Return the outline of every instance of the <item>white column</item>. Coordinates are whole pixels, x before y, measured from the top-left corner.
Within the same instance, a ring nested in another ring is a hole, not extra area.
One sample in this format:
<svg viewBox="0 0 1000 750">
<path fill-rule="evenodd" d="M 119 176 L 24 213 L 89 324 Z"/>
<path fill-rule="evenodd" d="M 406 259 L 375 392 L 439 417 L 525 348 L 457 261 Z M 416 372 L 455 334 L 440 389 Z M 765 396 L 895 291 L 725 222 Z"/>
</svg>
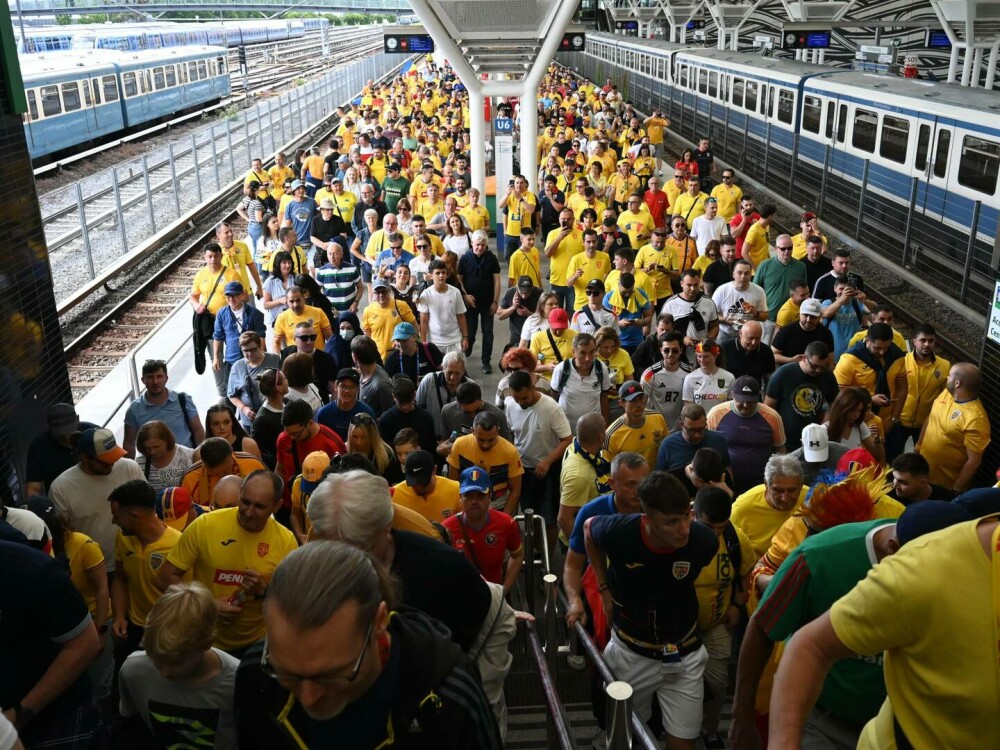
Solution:
<svg viewBox="0 0 1000 750">
<path fill-rule="evenodd" d="M 972 66 L 974 55 L 974 51 L 970 48 L 968 42 L 964 46 L 964 56 L 962 74 L 961 85 L 966 87 L 970 85 L 972 70 Z"/>
<path fill-rule="evenodd" d="M 538 168 L 537 149 L 537 140 L 538 132 L 537 97 L 538 85 L 531 86 L 526 76 L 522 90 L 519 95 L 521 100 L 520 113 L 520 173 L 524 175 L 532 192 L 537 192 L 536 180 Z M 497 186 L 498 193 L 502 186 Z"/>
<path fill-rule="evenodd" d="M 949 68 L 947 82 L 950 83 L 954 83 L 957 76 L 959 49 L 953 42 L 952 44 L 949 63 Z"/>
<path fill-rule="evenodd" d="M 984 51 L 983 47 L 977 46 L 975 49 L 973 67 L 973 73 L 970 85 L 974 88 L 979 86 L 982 68 Z"/>
<path fill-rule="evenodd" d="M 472 185 L 479 190 L 482 197 L 481 204 L 485 206 L 485 183 L 486 179 L 485 146 L 486 130 L 484 120 L 484 106 L 485 98 L 479 86 L 467 86 L 469 93 L 471 157 L 470 165 L 472 178 Z"/>
</svg>

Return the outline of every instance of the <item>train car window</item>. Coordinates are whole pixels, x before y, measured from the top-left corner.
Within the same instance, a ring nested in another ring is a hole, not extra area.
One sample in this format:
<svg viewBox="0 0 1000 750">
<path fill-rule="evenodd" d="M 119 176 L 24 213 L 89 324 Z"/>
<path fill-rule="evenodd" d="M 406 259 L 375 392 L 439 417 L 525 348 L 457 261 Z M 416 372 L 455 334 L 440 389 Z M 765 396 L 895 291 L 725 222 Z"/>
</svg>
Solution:
<svg viewBox="0 0 1000 750">
<path fill-rule="evenodd" d="M 774 114 L 775 96 L 776 87 L 772 86 L 766 86 L 767 98 L 767 107 L 766 114 L 768 118 L 773 118 Z"/>
<path fill-rule="evenodd" d="M 84 105 L 88 108 L 92 106 L 92 101 L 90 81 L 85 79 L 81 84 L 84 96 Z"/>
<path fill-rule="evenodd" d="M 701 68 L 698 72 L 698 91 L 702 94 L 707 94 L 708 90 L 708 72 Z"/>
<path fill-rule="evenodd" d="M 105 102 L 110 102 L 117 101 L 119 98 L 117 83 L 115 77 L 112 75 L 102 76 L 103 92 L 103 97 Z"/>
<path fill-rule="evenodd" d="M 1000 143 L 994 142 L 971 136 L 965 136 L 963 140 L 961 157 L 958 172 L 958 182 L 962 185 L 992 196 L 996 190 L 998 175 L 1000 171 Z"/>
<path fill-rule="evenodd" d="M 64 111 L 69 112 L 81 109 L 81 103 L 79 89 L 77 82 L 69 82 L 61 85 L 63 99 Z"/>
<path fill-rule="evenodd" d="M 199 80 L 197 70 L 197 64 L 193 61 L 188 63 L 188 67 L 189 79 L 191 82 L 195 82 Z"/>
<path fill-rule="evenodd" d="M 870 153 L 874 153 L 878 126 L 878 114 L 867 110 L 857 109 L 855 112 L 854 124 L 852 132 L 852 145 L 856 148 Z"/>
<path fill-rule="evenodd" d="M 744 103 L 745 82 L 743 79 L 733 77 L 733 83 L 732 104 L 735 106 L 742 107 Z"/>
<path fill-rule="evenodd" d="M 54 116 L 61 113 L 61 105 L 59 95 L 58 86 L 45 86 L 40 89 L 40 93 L 43 115 L 46 117 Z"/>
<path fill-rule="evenodd" d="M 935 153 L 933 167 L 934 175 L 940 178 L 944 178 L 947 173 L 947 165 L 950 146 L 951 130 L 942 129 L 938 131 L 937 146 Z"/>
<path fill-rule="evenodd" d="M 826 126 L 825 131 L 827 139 L 832 139 L 835 119 L 835 102 L 829 101 L 826 108 Z"/>
<path fill-rule="evenodd" d="M 199 60 L 198 65 L 199 79 L 204 79 L 208 78 L 207 69 L 207 65 L 205 60 Z"/>
<path fill-rule="evenodd" d="M 759 90 L 759 83 L 752 81 L 746 81 L 746 87 L 745 108 L 750 111 L 754 112 L 758 112 Z"/>
<path fill-rule="evenodd" d="M 124 94 L 125 98 L 136 96 L 138 91 L 135 73 L 131 72 L 127 72 L 122 75 Z"/>
<path fill-rule="evenodd" d="M 931 127 L 927 124 L 921 124 L 918 129 L 917 146 L 915 161 L 915 168 L 923 172 L 927 166 L 927 159 L 929 151 Z"/>
<path fill-rule="evenodd" d="M 687 88 L 688 84 L 688 71 L 689 69 L 687 65 L 678 65 L 678 86 L 682 88 Z"/>
<path fill-rule="evenodd" d="M 37 102 L 35 92 L 34 90 L 29 90 L 26 92 L 29 109 L 30 120 L 34 121 L 38 119 L 39 115 Z"/>
<path fill-rule="evenodd" d="M 908 120 L 888 115 L 883 116 L 882 132 L 879 150 L 880 156 L 901 164 L 906 163 L 910 124 Z"/>
<path fill-rule="evenodd" d="M 812 96 L 804 96 L 802 127 L 804 131 L 819 134 L 822 115 L 822 101 L 818 97 Z M 781 102 L 779 102 L 779 119 L 782 114 Z"/>
<path fill-rule="evenodd" d="M 720 75 L 721 83 L 721 100 L 728 103 L 729 93 L 730 76 L 724 74 Z"/>
<path fill-rule="evenodd" d="M 156 90 L 162 90 L 165 86 L 165 81 L 164 68 L 159 66 L 153 69 L 153 82 Z"/>
<path fill-rule="evenodd" d="M 718 87 L 719 78 L 719 74 L 715 72 L 711 72 L 709 75 L 709 80 L 708 95 L 712 98 L 718 98 L 719 86 Z"/>
<path fill-rule="evenodd" d="M 177 67 L 178 69 L 178 82 L 183 85 L 188 83 L 188 73 L 187 66 L 183 63 L 179 63 Z"/>
<path fill-rule="evenodd" d="M 99 105 L 102 103 L 101 82 L 100 78 L 93 78 L 90 83 L 92 85 L 93 95 L 95 105 Z"/>
<path fill-rule="evenodd" d="M 167 65 L 165 68 L 166 83 L 167 87 L 175 87 L 177 83 L 176 67 L 173 65 Z"/>
<path fill-rule="evenodd" d="M 794 102 L 794 92 L 784 89 L 780 89 L 778 97 L 778 117 L 779 121 L 787 124 L 791 124 L 793 120 Z M 818 132 L 819 124 L 817 118 L 816 123 L 816 130 L 812 132 Z"/>
<path fill-rule="evenodd" d="M 838 142 L 844 143 L 846 139 L 847 118 L 848 112 L 848 108 L 846 104 L 840 104 L 837 119 L 837 132 L 836 137 Z"/>
</svg>

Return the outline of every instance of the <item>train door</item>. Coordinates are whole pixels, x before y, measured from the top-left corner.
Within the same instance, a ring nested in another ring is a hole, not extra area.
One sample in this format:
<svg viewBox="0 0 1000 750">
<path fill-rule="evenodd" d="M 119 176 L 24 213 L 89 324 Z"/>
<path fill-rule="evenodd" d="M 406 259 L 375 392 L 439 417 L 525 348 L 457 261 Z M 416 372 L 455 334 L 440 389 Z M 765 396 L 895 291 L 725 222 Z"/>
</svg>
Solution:
<svg viewBox="0 0 1000 750">
<path fill-rule="evenodd" d="M 944 118 L 929 116 L 919 120 L 917 136 L 917 146 L 914 163 L 913 176 L 919 178 L 917 204 L 925 214 L 937 218 L 943 218 L 946 211 L 949 177 L 952 168 L 952 145 L 955 134 L 955 122 Z"/>
<path fill-rule="evenodd" d="M 824 142 L 830 149 L 829 171 L 842 176 L 849 171 L 850 164 L 847 149 L 847 133 L 850 120 L 850 107 L 848 103 L 839 99 L 836 95 L 831 92 L 825 102 L 824 123 Z"/>
</svg>

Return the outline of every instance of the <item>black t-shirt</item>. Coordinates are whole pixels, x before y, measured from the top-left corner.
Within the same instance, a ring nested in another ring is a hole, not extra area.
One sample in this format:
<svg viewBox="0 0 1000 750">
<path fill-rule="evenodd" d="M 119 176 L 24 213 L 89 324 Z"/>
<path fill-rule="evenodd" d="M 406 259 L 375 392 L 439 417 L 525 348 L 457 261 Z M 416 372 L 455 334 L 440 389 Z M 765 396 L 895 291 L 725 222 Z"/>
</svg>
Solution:
<svg viewBox="0 0 1000 750">
<path fill-rule="evenodd" d="M 761 344 L 755 352 L 748 352 L 740 345 L 738 339 L 732 339 L 725 342 L 722 346 L 722 351 L 724 355 L 724 367 L 736 377 L 748 375 L 757 379 L 762 385 L 766 385 L 766 381 L 775 370 L 775 361 L 773 353 L 767 345 Z"/>
<path fill-rule="evenodd" d="M 452 640 L 467 652 L 483 624 L 491 605 L 491 596 L 488 586 L 463 553 L 429 537 L 412 532 L 392 530 L 395 548 L 391 571 L 401 583 L 402 603 L 417 608 L 446 625 L 452 633 Z"/>
<path fill-rule="evenodd" d="M 437 371 L 440 367 L 444 355 L 437 346 L 431 343 L 422 343 L 418 345 L 416 353 L 412 356 L 403 354 L 399 349 L 387 352 L 384 370 L 391 376 L 401 373 L 407 374 L 416 386 L 420 381 L 427 373 Z"/>
<path fill-rule="evenodd" d="M 835 277 L 831 272 L 821 277 L 814 286 L 813 290 L 812 297 L 822 301 L 835 299 Z M 864 285 L 863 278 L 856 273 L 850 272 L 847 277 L 859 291 L 864 291 Z"/>
<path fill-rule="evenodd" d="M 493 303 L 494 283 L 495 275 L 499 275 L 501 271 L 499 262 L 495 254 L 491 251 L 487 250 L 482 256 L 478 256 L 473 252 L 464 253 L 458 264 L 458 273 L 462 278 L 464 287 L 469 294 L 476 298 L 477 304 L 481 301 L 486 303 L 487 307 Z"/>
<path fill-rule="evenodd" d="M 825 256 L 820 256 L 816 262 L 810 262 L 807 258 L 803 258 L 802 261 L 806 268 L 806 281 L 810 291 L 814 289 L 820 278 L 832 271 L 832 263 L 831 259 Z"/>
<path fill-rule="evenodd" d="M 538 202 L 540 209 L 540 222 L 543 227 L 550 227 L 558 224 L 560 210 L 556 209 L 548 195 L 543 193 L 538 197 Z M 566 200 L 565 195 L 562 191 L 556 190 L 553 195 L 555 201 L 564 205 Z"/>
<path fill-rule="evenodd" d="M 804 353 L 808 344 L 814 341 L 823 341 L 828 347 L 832 353 L 834 348 L 833 334 L 824 325 L 819 325 L 811 331 L 804 330 L 798 322 L 790 325 L 783 326 L 775 335 L 772 341 L 772 347 L 787 357 L 793 357 Z"/>
<path fill-rule="evenodd" d="M 56 560 L 26 545 L 0 541 L 0 677 L 0 707 L 14 707 L 31 690 L 56 658 L 60 650 L 60 644 L 70 640 L 91 626 L 92 621 L 86 605 L 71 581 L 67 570 Z M 60 711 L 87 699 L 91 689 L 86 671 L 49 706 Z M 35 720 L 45 723 L 47 711 L 43 711 Z"/>
<path fill-rule="evenodd" d="M 718 553 L 718 539 L 712 530 L 698 522 L 692 523 L 687 545 L 679 549 L 653 549 L 642 526 L 642 514 L 617 515 L 592 518 L 590 528 L 591 537 L 608 556 L 608 582 L 614 602 L 614 626 L 629 637 L 653 644 L 679 643 L 691 634 L 698 621 L 698 603 L 694 583 L 703 569 Z"/>
<path fill-rule="evenodd" d="M 792 362 L 778 368 L 769 381 L 766 390 L 766 396 L 778 401 L 775 407 L 782 419 L 786 434 L 786 449 L 790 452 L 801 447 L 801 433 L 806 425 L 821 422 L 824 414 L 839 392 L 839 386 L 833 373 L 827 370 L 817 375 L 805 374 L 798 362 Z"/>
<path fill-rule="evenodd" d="M 510 334 L 509 344 L 517 345 L 520 341 L 522 329 L 528 316 L 521 316 L 515 311 L 508 319 Z M 536 310 L 541 293 L 540 289 L 535 288 L 526 298 L 521 297 L 521 306 L 533 312 Z M 517 287 L 510 287 L 504 293 L 500 303 L 500 308 L 509 308 L 513 304 L 515 296 L 520 296 Z"/>
<path fill-rule="evenodd" d="M 709 264 L 703 275 L 703 282 L 713 285 L 713 290 L 724 284 L 732 281 L 732 266 L 719 259 L 718 259 Z"/>
<path fill-rule="evenodd" d="M 73 448 L 60 444 L 51 433 L 47 430 L 32 439 L 28 449 L 26 461 L 26 482 L 42 482 L 46 493 L 51 484 L 60 474 L 76 465 L 77 461 Z M 87 422 L 80 421 L 78 429 L 80 432 L 100 426 Z"/>
<path fill-rule="evenodd" d="M 429 452 L 434 456 L 437 447 L 436 434 L 434 419 L 428 410 L 417 406 L 411 411 L 407 413 L 402 412 L 396 405 L 385 411 L 379 419 L 379 431 L 382 438 L 387 444 L 392 445 L 396 436 L 402 429 L 410 428 L 416 431 L 420 448 Z"/>
<path fill-rule="evenodd" d="M 317 388 L 324 403 L 328 403 L 331 397 L 329 383 L 336 380 L 338 365 L 336 359 L 324 350 L 315 349 L 313 353 L 313 370 L 314 378 L 312 382 Z M 296 346 L 292 345 L 282 350 L 281 357 L 282 363 L 292 354 L 297 352 Z M 345 366 L 352 366 L 348 362 Z"/>
<path fill-rule="evenodd" d="M 702 181 L 711 177 L 711 173 L 714 162 L 714 157 L 710 148 L 702 153 L 696 146 L 693 150 L 693 155 L 694 159 L 698 165 L 699 171 Z"/>
<path fill-rule="evenodd" d="M 347 225 L 340 216 L 334 213 L 328 221 L 324 219 L 320 211 L 314 218 L 311 227 L 311 236 L 315 237 L 325 243 L 337 236 L 346 234 L 347 230 Z M 343 246 L 346 242 L 342 236 L 339 243 Z"/>
</svg>

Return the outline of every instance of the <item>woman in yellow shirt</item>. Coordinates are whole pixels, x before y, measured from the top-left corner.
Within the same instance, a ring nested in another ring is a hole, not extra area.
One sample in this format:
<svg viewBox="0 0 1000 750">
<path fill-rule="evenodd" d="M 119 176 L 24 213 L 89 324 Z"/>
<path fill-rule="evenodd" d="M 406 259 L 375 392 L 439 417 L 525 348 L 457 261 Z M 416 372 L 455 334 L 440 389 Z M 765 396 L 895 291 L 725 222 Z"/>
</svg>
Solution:
<svg viewBox="0 0 1000 750">
<path fill-rule="evenodd" d="M 639 178 L 640 186 L 642 190 L 646 190 L 648 181 L 655 171 L 655 161 L 650 154 L 650 150 L 649 146 L 644 144 L 640 147 L 637 155 L 633 163 L 633 174 Z"/>
<path fill-rule="evenodd" d="M 618 404 L 618 389 L 625 381 L 634 379 L 634 367 L 628 353 L 622 348 L 618 331 L 610 327 L 602 327 L 595 333 L 595 340 L 597 344 L 596 358 L 607 367 L 612 387 L 609 397 L 610 403 L 609 419 L 615 419 L 624 412 Z"/>
</svg>

